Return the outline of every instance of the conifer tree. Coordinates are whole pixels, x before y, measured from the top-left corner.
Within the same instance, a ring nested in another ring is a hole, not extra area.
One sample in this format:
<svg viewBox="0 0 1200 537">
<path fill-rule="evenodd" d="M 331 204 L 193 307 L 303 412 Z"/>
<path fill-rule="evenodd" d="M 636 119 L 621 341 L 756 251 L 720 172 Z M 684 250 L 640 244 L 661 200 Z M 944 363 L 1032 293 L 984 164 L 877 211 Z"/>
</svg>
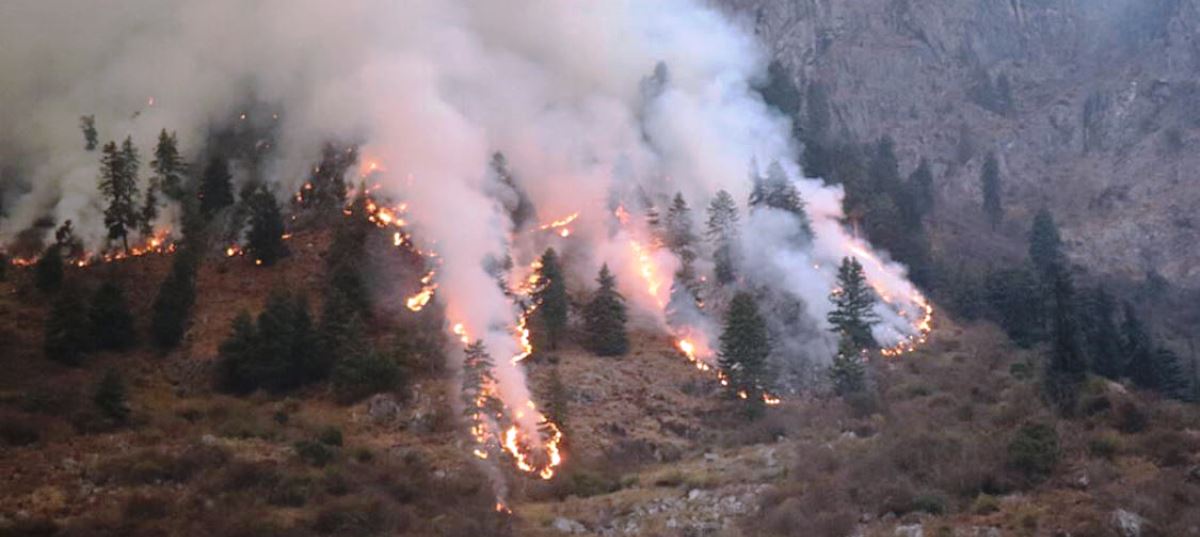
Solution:
<svg viewBox="0 0 1200 537">
<path fill-rule="evenodd" d="M 201 212 L 206 219 L 210 219 L 220 210 L 233 204 L 234 198 L 232 187 L 232 177 L 227 159 L 215 154 L 209 161 L 204 171 L 199 190 L 200 208 Z"/>
<path fill-rule="evenodd" d="M 796 187 L 788 177 L 782 166 L 777 161 L 772 163 L 768 168 L 766 178 L 755 176 L 755 183 L 749 201 L 751 208 L 762 206 L 787 212 L 795 216 L 798 222 L 798 231 L 793 237 L 793 241 L 800 243 L 806 243 L 812 238 L 813 234 L 810 221 L 805 208 L 805 203 Z"/>
<path fill-rule="evenodd" d="M 312 324 L 307 302 L 301 295 L 293 295 L 280 291 L 276 291 L 271 294 L 263 311 L 257 318 L 258 353 L 262 356 L 257 369 L 263 373 L 258 385 L 272 392 L 287 391 L 324 378 L 328 375 L 331 364 L 329 357 L 320 354 L 320 343 Z"/>
<path fill-rule="evenodd" d="M 140 228 L 141 216 L 137 201 L 138 194 L 137 183 L 138 161 L 137 150 L 132 144 L 131 138 L 127 137 L 119 149 L 115 142 L 110 142 L 103 147 L 102 169 L 99 187 L 101 192 L 109 202 L 104 211 L 104 218 L 110 240 L 120 239 L 126 252 L 129 251 L 128 236 L 131 231 Z"/>
<path fill-rule="evenodd" d="M 993 317 L 1015 343 L 1023 347 L 1030 347 L 1045 338 L 1046 297 L 1051 291 L 1044 286 L 1042 280 L 1028 268 L 1020 268 L 1000 270 L 989 274 L 985 282 L 986 297 L 991 307 Z"/>
<path fill-rule="evenodd" d="M 96 348 L 102 350 L 121 350 L 129 347 L 134 344 L 136 338 L 134 326 L 134 319 L 126 301 L 124 293 L 121 287 L 111 282 L 105 282 L 94 294 L 89 312 L 92 340 Z"/>
<path fill-rule="evenodd" d="M 839 267 L 837 288 L 829 296 L 835 308 L 828 314 L 827 319 L 835 333 L 847 336 L 860 348 L 873 348 L 876 344 L 870 328 L 879 321 L 874 311 L 876 297 L 866 280 L 862 265 L 853 257 L 845 257 Z"/>
<path fill-rule="evenodd" d="M 179 153 L 177 138 L 174 132 L 168 133 L 164 128 L 160 133 L 155 150 L 155 158 L 151 162 L 151 166 L 154 171 L 157 182 L 162 192 L 170 199 L 178 201 L 182 199 L 184 194 L 184 180 L 187 169 L 187 165 Z"/>
<path fill-rule="evenodd" d="M 393 357 L 382 354 L 372 347 L 358 318 L 354 316 L 347 330 L 347 338 L 340 351 L 331 375 L 332 383 L 338 399 L 344 403 L 351 403 L 377 393 L 393 390 L 398 386 L 401 378 L 401 371 L 398 363 Z"/>
<path fill-rule="evenodd" d="M 1049 364 L 1046 371 L 1045 388 L 1048 397 L 1062 413 L 1070 415 L 1076 406 L 1079 391 L 1086 377 L 1088 365 L 1078 342 L 1073 296 L 1074 293 L 1070 275 L 1065 268 L 1059 265 L 1051 271 L 1053 290 L 1053 308 L 1052 317 L 1053 343 Z"/>
<path fill-rule="evenodd" d="M 89 330 L 86 306 L 77 292 L 62 292 L 54 302 L 45 326 L 44 337 L 44 351 L 46 356 L 52 360 L 67 365 L 76 366 L 81 364 L 89 345 Z"/>
<path fill-rule="evenodd" d="M 1149 389 L 1155 389 L 1157 384 L 1158 376 L 1153 366 L 1153 350 L 1150 338 L 1131 303 L 1124 302 L 1123 321 L 1121 327 L 1122 351 L 1127 361 L 1126 374 L 1136 385 Z"/>
<path fill-rule="evenodd" d="M 933 177 L 928 160 L 922 156 L 918 166 L 909 177 L 908 182 L 915 211 L 919 217 L 923 217 L 931 212 L 935 204 L 935 197 L 933 183 Z"/>
<path fill-rule="evenodd" d="M 560 430 L 566 432 L 569 428 L 569 397 L 568 388 L 562 380 L 557 367 L 551 369 L 547 382 L 545 399 L 546 403 L 546 417 L 558 426 Z"/>
<path fill-rule="evenodd" d="M 469 421 L 474 421 L 479 415 L 492 416 L 503 410 L 503 405 L 498 399 L 491 395 L 488 387 L 497 383 L 493 373 L 494 364 L 482 341 L 478 340 L 467 346 L 464 352 L 464 358 L 462 374 L 462 387 L 461 394 L 464 405 L 464 413 Z"/>
<path fill-rule="evenodd" d="M 522 231 L 526 225 L 536 220 L 536 212 L 534 206 L 527 193 L 518 183 L 515 177 L 509 168 L 507 160 L 503 153 L 497 151 L 493 156 L 490 164 L 497 181 L 510 192 L 513 196 L 503 196 L 514 231 Z"/>
<path fill-rule="evenodd" d="M 726 380 L 728 388 L 735 394 L 745 394 L 745 399 L 755 404 L 760 402 L 766 366 L 766 360 L 771 351 L 771 347 L 765 322 L 759 313 L 757 303 L 752 294 L 740 291 L 731 300 L 720 339 L 719 358 L 718 365 Z"/>
<path fill-rule="evenodd" d="M 248 252 L 259 262 L 265 266 L 270 266 L 290 253 L 282 238 L 285 230 L 283 219 L 279 206 L 271 192 L 264 186 L 260 186 L 251 196 L 249 200 L 250 218 L 250 228 L 247 235 L 248 241 Z"/>
<path fill-rule="evenodd" d="M 128 405 L 125 385 L 123 380 L 115 369 L 108 369 L 95 389 L 93 396 L 93 402 L 104 416 L 116 423 L 123 423 L 127 421 L 130 411 Z"/>
<path fill-rule="evenodd" d="M 153 225 L 158 216 L 159 207 L 158 192 L 160 188 L 159 183 L 157 178 L 151 178 L 150 183 L 147 189 L 143 205 L 139 214 L 139 228 L 143 236 L 149 236 L 153 234 L 154 230 Z"/>
<path fill-rule="evenodd" d="M 1061 250 L 1061 241 L 1057 227 L 1050 212 L 1043 207 L 1035 216 L 1029 238 L 1029 256 L 1031 261 L 1041 274 L 1048 275 L 1060 264 L 1064 262 Z"/>
<path fill-rule="evenodd" d="M 598 277 L 599 289 L 585 308 L 584 313 L 586 344 L 590 351 L 601 356 L 613 356 L 622 355 L 628 352 L 629 344 L 625 326 L 627 315 L 624 299 L 616 290 L 616 281 L 606 264 L 603 265 Z"/>
<path fill-rule="evenodd" d="M 182 340 L 190 313 L 195 301 L 195 280 L 199 262 L 199 257 L 193 248 L 186 245 L 175 254 L 170 272 L 160 287 L 152 308 L 151 328 L 152 338 L 157 346 L 165 350 L 174 348 Z"/>
<path fill-rule="evenodd" d="M 877 143 L 869 165 L 868 172 L 872 189 L 876 192 L 885 194 L 895 199 L 901 188 L 899 165 L 895 152 L 895 143 L 891 137 L 884 135 Z"/>
<path fill-rule="evenodd" d="M 998 228 L 1003 219 L 1004 213 L 1002 202 L 1000 169 L 998 161 L 994 153 L 989 153 L 982 168 L 981 177 L 983 197 L 983 210 L 992 229 Z"/>
<path fill-rule="evenodd" d="M 709 206 L 706 234 L 713 247 L 714 276 L 718 284 L 725 285 L 732 283 L 736 280 L 735 260 L 738 230 L 738 211 L 733 197 L 726 190 L 719 190 Z"/>
<path fill-rule="evenodd" d="M 34 277 L 36 289 L 44 293 L 54 293 L 61 287 L 64 276 L 64 263 L 59 244 L 51 244 L 39 258 L 34 268 Z"/>
<path fill-rule="evenodd" d="M 1082 326 L 1088 355 L 1094 371 L 1098 374 L 1116 381 L 1125 374 L 1127 358 L 1123 352 L 1119 329 L 1116 320 L 1115 302 L 1103 287 L 1097 287 L 1087 294 L 1082 303 Z"/>
<path fill-rule="evenodd" d="M 343 148 L 333 143 L 327 143 L 322 147 L 322 159 L 314 168 L 310 180 L 301 194 L 301 205 L 306 208 L 316 208 L 329 214 L 340 211 L 345 204 L 348 191 L 345 176 L 347 172 L 358 160 L 357 148 L 353 146 Z"/>
<path fill-rule="evenodd" d="M 243 394 L 251 392 L 257 387 L 259 375 L 254 369 L 258 338 L 254 321 L 249 312 L 242 310 L 233 321 L 231 335 L 219 345 L 219 360 L 217 366 L 217 388 L 230 393 Z"/>
<path fill-rule="evenodd" d="M 535 302 L 538 306 L 536 312 L 539 321 L 546 332 L 546 337 L 552 349 L 556 349 L 566 329 L 568 320 L 568 302 L 567 291 L 561 266 L 554 248 L 547 248 L 540 260 L 540 266 L 538 270 L 538 288 L 534 294 Z"/>
<path fill-rule="evenodd" d="M 59 248 L 60 256 L 67 259 L 81 259 L 85 254 L 82 241 L 75 236 L 72 220 L 68 219 L 55 230 L 55 245 Z"/>
<path fill-rule="evenodd" d="M 843 334 L 840 338 L 837 352 L 833 359 L 829 373 L 835 392 L 840 396 L 845 396 L 865 391 L 866 385 L 865 366 L 861 348 L 848 334 Z"/>
<path fill-rule="evenodd" d="M 676 193 L 668 209 L 665 220 L 666 228 L 666 246 L 677 255 L 681 257 L 689 256 L 694 259 L 695 255 L 694 251 L 696 239 L 694 231 L 694 224 L 690 208 L 681 193 Z"/>
<path fill-rule="evenodd" d="M 85 151 L 94 151 L 98 143 L 98 133 L 95 124 L 95 115 L 85 115 L 80 117 L 80 127 L 85 138 Z"/>
<path fill-rule="evenodd" d="M 1189 384 L 1182 360 L 1176 353 L 1165 347 L 1158 347 L 1152 355 L 1153 369 L 1156 376 L 1156 391 L 1164 396 L 1182 400 L 1189 399 Z"/>
</svg>

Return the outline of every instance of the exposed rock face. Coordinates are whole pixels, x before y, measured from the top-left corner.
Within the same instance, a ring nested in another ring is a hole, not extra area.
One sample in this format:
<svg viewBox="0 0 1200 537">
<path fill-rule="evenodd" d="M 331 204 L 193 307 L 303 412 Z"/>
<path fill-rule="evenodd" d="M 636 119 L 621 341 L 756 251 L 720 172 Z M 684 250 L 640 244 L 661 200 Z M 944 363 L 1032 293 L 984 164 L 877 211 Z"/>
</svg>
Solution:
<svg viewBox="0 0 1200 537">
<path fill-rule="evenodd" d="M 1200 249 L 1192 247 L 1200 237 L 1200 176 L 1200 4 L 1200 0 L 810 0 L 719 0 L 754 28 L 802 87 L 816 80 L 831 96 L 833 128 L 863 142 L 887 134 L 893 135 L 906 174 L 922 155 L 932 160 L 940 205 L 961 218 L 979 212 L 980 168 L 987 152 L 995 151 L 1002 164 L 1008 235 L 1019 237 L 1027 230 L 1034 211 L 1047 205 L 1058 217 L 1072 260 L 1100 274 L 1139 278 L 1153 269 L 1175 284 L 1200 287 Z"/>
</svg>

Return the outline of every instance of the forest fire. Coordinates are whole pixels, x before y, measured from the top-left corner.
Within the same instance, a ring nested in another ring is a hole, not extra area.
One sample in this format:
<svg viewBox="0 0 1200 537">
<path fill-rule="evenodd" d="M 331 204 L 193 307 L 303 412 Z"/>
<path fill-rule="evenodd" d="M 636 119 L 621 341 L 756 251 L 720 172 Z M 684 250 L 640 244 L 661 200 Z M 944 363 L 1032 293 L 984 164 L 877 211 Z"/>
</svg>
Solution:
<svg viewBox="0 0 1200 537">
<path fill-rule="evenodd" d="M 413 312 L 420 312 L 431 300 L 434 293 L 438 286 L 433 280 L 436 272 L 431 270 L 424 276 L 420 280 L 422 287 L 420 291 L 406 300 L 406 307 Z"/>
<path fill-rule="evenodd" d="M 911 287 L 906 293 L 907 299 L 913 303 L 919 311 L 919 318 L 909 319 L 913 314 L 908 310 L 896 304 L 892 293 L 880 279 L 868 276 L 868 282 L 882 301 L 892 306 L 900 317 L 908 320 L 914 333 L 900 337 L 900 341 L 880 350 L 881 355 L 887 357 L 897 357 L 912 351 L 919 345 L 924 343 L 932 329 L 934 311 L 932 305 L 928 301 L 915 287 Z M 854 255 L 863 262 L 865 266 L 869 267 L 880 273 L 886 272 L 885 264 L 866 247 L 858 244 L 851 244 L 850 248 Z"/>
</svg>

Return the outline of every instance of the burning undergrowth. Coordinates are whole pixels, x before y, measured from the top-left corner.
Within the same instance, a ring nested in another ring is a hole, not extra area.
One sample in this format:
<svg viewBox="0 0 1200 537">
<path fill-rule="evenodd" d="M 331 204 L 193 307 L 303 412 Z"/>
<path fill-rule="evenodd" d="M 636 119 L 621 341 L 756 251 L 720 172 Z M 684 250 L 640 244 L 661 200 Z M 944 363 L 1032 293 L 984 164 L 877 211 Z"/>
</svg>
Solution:
<svg viewBox="0 0 1200 537">
<path fill-rule="evenodd" d="M 96 52 L 92 65 L 60 67 L 54 74 L 71 90 L 45 91 L 46 85 L 6 78 L 13 104 L 0 115 L 11 127 L 6 132 L 34 133 L 23 140 L 0 135 L 0 155 L 21 155 L 17 173 L 5 173 L 6 217 L 0 221 L 0 241 L 6 243 L 41 217 L 76 223 L 85 252 L 118 252 L 106 246 L 103 202 L 96 185 L 96 153 L 83 149 L 77 117 L 86 113 L 105 139 L 129 138 L 134 145 L 157 137 L 163 126 L 187 140 L 211 140 L 205 133 L 231 122 L 249 149 L 233 155 L 236 186 L 265 183 L 275 194 L 294 193 L 297 206 L 324 203 L 331 193 L 311 178 L 335 178 L 344 190 L 332 196 L 363 200 L 367 219 L 423 264 L 420 288 L 403 296 L 376 297 L 416 313 L 436 301 L 458 343 L 450 364 L 463 373 L 464 412 L 480 461 L 508 460 L 522 473 L 549 479 L 564 458 L 561 432 L 539 409 L 526 384 L 522 361 L 530 354 L 529 315 L 537 308 L 534 259 L 553 245 L 564 259 L 566 285 L 579 293 L 589 289 L 590 278 L 603 263 L 611 267 L 637 324 L 671 333 L 681 354 L 718 381 L 718 337 L 730 297 L 736 292 L 752 292 L 768 317 L 775 375 L 741 394 L 770 404 L 804 386 L 810 372 L 828 361 L 836 346 L 827 320 L 839 262 L 849 256 L 860 260 L 880 300 L 873 335 L 889 355 L 900 354 L 926 337 L 932 309 L 905 276 L 905 269 L 873 250 L 844 227 L 840 189 L 806 177 L 793 158 L 799 152 L 787 119 L 767 107 L 753 88 L 765 72 L 765 54 L 738 22 L 698 1 L 616 2 L 582 6 L 532 0 L 501 4 L 433 0 L 397 3 L 363 0 L 335 6 L 326 2 L 270 0 L 248 13 L 237 1 L 150 3 L 129 20 L 110 16 L 92 2 L 80 1 L 73 7 L 96 31 L 63 40 L 53 28 L 63 8 L 28 7 L 13 27 L 38 29 L 15 42 Z M 169 232 L 147 232 L 144 244 L 110 256 L 170 252 Z M 220 247 L 225 256 L 244 253 L 240 226 L 233 226 Z M 323 139 L 358 140 L 355 146 L 324 148 L 320 166 L 311 165 Z M 186 147 L 181 152 L 198 161 L 210 157 L 221 144 Z M 179 229 L 177 210 L 158 214 L 154 230 Z M 342 174 L 364 178 L 369 190 L 346 193 Z M 221 27 L 239 51 L 231 54 L 209 28 Z M 271 106 L 246 109 L 245 82 L 256 101 Z M 25 64 L 27 55 L 0 54 L 0 61 Z M 312 53 L 335 41 L 337 53 Z M 128 47 L 128 35 L 137 35 L 140 47 Z"/>
</svg>

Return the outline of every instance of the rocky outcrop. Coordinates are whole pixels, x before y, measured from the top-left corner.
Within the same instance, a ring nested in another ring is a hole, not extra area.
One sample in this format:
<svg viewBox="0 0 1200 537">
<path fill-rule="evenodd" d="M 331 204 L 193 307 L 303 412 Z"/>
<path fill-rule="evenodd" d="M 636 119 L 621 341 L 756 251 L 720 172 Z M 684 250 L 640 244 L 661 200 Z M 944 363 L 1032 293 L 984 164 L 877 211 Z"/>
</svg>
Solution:
<svg viewBox="0 0 1200 537">
<path fill-rule="evenodd" d="M 990 0 L 975 2 L 944 0 L 720 0 L 758 33 L 774 56 L 788 66 L 801 86 L 819 82 L 831 96 L 833 129 L 863 142 L 890 133 L 896 140 L 903 167 L 910 171 L 922 155 L 934 162 L 936 182 L 944 227 L 970 219 L 979 207 L 979 169 L 987 152 L 996 152 L 1002 164 L 1008 236 L 1022 237 L 1035 210 L 1048 205 L 1060 220 L 1073 262 L 1104 275 L 1140 278 L 1152 269 L 1178 285 L 1200 287 L 1200 251 L 1190 246 L 1200 239 L 1199 205 L 1200 135 L 1200 0 Z"/>
</svg>

